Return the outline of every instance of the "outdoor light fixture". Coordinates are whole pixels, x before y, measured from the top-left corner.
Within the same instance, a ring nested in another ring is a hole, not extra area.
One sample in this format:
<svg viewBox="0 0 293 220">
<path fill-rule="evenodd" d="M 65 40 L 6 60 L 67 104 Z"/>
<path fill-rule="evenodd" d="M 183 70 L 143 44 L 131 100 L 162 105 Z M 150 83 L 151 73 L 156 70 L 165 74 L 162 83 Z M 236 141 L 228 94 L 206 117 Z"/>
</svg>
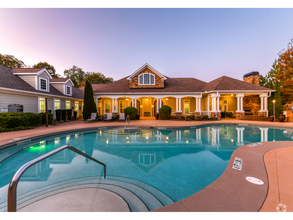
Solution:
<svg viewBox="0 0 293 220">
<path fill-rule="evenodd" d="M 233 94 L 230 95 L 233 96 Z"/>
<path fill-rule="evenodd" d="M 169 98 L 166 98 L 166 102 L 168 99 Z"/>
<path fill-rule="evenodd" d="M 154 106 L 155 105 L 152 105 L 152 109 Z"/>
<path fill-rule="evenodd" d="M 145 99 L 148 100 L 148 97 Z"/>
<path fill-rule="evenodd" d="M 144 105 L 140 105 L 141 109 L 143 106 Z"/>
<path fill-rule="evenodd" d="M 125 99 L 128 100 L 128 98 Z"/>
</svg>

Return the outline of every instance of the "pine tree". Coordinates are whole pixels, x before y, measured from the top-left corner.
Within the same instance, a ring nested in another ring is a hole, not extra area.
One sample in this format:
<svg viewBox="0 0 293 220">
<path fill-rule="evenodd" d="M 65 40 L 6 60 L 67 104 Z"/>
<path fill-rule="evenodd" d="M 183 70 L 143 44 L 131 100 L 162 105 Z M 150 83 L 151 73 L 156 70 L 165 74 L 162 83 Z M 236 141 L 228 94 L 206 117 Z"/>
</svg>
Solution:
<svg viewBox="0 0 293 220">
<path fill-rule="evenodd" d="M 85 84 L 84 93 L 84 99 L 83 116 L 84 120 L 85 120 L 91 117 L 91 113 L 96 113 L 97 111 L 96 105 L 94 101 L 93 92 L 92 86 L 90 82 L 87 80 Z"/>
</svg>

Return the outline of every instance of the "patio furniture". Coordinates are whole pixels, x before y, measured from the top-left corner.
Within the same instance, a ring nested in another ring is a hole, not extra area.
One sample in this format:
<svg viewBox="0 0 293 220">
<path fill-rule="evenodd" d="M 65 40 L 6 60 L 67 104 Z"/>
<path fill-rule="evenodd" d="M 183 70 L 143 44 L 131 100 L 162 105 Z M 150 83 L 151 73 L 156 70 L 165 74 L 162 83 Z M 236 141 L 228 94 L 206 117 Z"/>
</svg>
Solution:
<svg viewBox="0 0 293 220">
<path fill-rule="evenodd" d="M 106 121 L 111 121 L 112 119 L 112 113 L 107 113 L 107 117 L 103 120 Z"/>
<path fill-rule="evenodd" d="M 96 121 L 97 120 L 96 117 L 97 113 L 91 113 L 91 117 L 90 118 L 85 120 L 85 123 L 88 122 L 92 121 Z"/>
<path fill-rule="evenodd" d="M 125 121 L 125 113 L 120 113 L 119 116 L 119 121 Z"/>
</svg>

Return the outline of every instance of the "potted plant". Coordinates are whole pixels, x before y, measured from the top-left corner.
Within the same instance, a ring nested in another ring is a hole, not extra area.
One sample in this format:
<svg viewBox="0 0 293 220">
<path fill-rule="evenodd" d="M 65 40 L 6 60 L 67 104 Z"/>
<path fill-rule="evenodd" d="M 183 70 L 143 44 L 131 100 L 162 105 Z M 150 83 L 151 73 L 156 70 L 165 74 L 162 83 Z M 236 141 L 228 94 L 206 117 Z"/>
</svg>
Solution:
<svg viewBox="0 0 293 220">
<path fill-rule="evenodd" d="M 78 118 L 77 117 L 77 111 L 74 111 L 74 119 Z"/>
<path fill-rule="evenodd" d="M 272 123 L 274 120 L 274 116 L 269 116 L 269 119 Z"/>
<path fill-rule="evenodd" d="M 280 122 L 284 122 L 285 118 L 285 115 L 279 115 L 278 119 Z"/>
</svg>

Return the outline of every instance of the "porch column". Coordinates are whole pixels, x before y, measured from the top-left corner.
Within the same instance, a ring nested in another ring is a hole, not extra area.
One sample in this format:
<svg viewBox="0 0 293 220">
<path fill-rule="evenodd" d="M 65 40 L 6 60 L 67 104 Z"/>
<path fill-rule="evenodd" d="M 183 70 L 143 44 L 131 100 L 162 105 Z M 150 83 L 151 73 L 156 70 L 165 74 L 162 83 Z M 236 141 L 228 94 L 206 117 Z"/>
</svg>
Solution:
<svg viewBox="0 0 293 220">
<path fill-rule="evenodd" d="M 176 98 L 176 111 L 177 113 L 182 112 L 181 109 L 181 98 Z"/>
<path fill-rule="evenodd" d="M 117 113 L 117 98 L 112 98 L 112 113 Z"/>
<path fill-rule="evenodd" d="M 236 98 L 237 96 L 237 111 L 235 112 L 239 112 L 243 113 L 244 112 L 243 109 L 243 100 L 244 94 L 237 94 Z"/>
<path fill-rule="evenodd" d="M 196 108 L 195 112 L 198 112 L 198 98 L 196 98 Z"/>
<path fill-rule="evenodd" d="M 216 105 L 216 94 L 212 94 L 211 96 L 212 100 L 212 110 L 210 111 L 215 112 L 216 112 L 216 108 L 217 110 Z"/>
<path fill-rule="evenodd" d="M 134 102 L 134 107 L 137 108 L 137 99 L 135 97 Z"/>
<path fill-rule="evenodd" d="M 160 100 L 161 99 L 157 98 L 157 114 L 159 111 L 159 106 Z"/>
<path fill-rule="evenodd" d="M 198 110 L 200 113 L 201 111 L 201 98 L 198 98 L 198 107 L 199 105 Z"/>
<path fill-rule="evenodd" d="M 268 116 L 268 94 L 266 93 L 264 93 L 260 95 L 261 101 L 261 106 L 260 104 L 261 110 L 258 112 L 262 113 L 266 113 L 266 116 Z"/>
<path fill-rule="evenodd" d="M 218 94 L 217 99 L 217 112 L 220 112 L 219 106 L 220 94 Z"/>
<path fill-rule="evenodd" d="M 132 107 L 134 107 L 134 98 L 132 98 Z"/>
</svg>

